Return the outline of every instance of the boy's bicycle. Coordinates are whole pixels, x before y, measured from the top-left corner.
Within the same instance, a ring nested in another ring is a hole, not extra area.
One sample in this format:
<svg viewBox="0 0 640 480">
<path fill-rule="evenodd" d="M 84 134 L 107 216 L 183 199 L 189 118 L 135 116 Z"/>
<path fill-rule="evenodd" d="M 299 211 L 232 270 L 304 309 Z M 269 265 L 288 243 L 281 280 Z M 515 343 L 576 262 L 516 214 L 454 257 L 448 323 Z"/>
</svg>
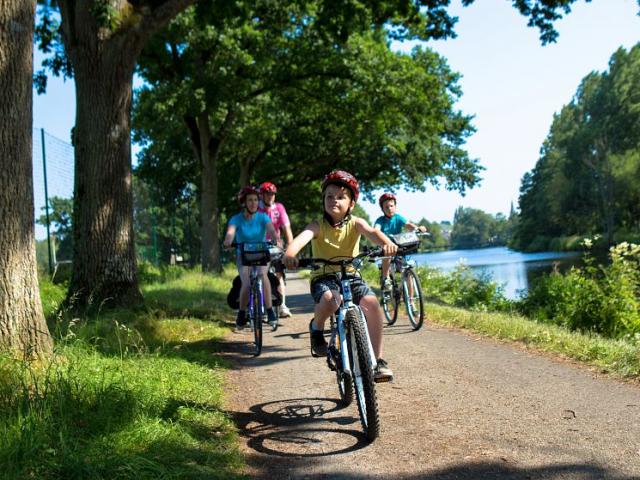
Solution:
<svg viewBox="0 0 640 480">
<path fill-rule="evenodd" d="M 248 303 L 247 318 L 248 322 L 254 334 L 254 355 L 259 356 L 262 350 L 263 338 L 263 321 L 266 317 L 266 312 L 264 298 L 263 280 L 261 275 L 258 274 L 257 266 L 268 266 L 272 256 L 281 255 L 281 249 L 267 242 L 249 242 L 237 243 L 233 242 L 232 247 L 238 246 L 240 248 L 242 265 L 251 267 L 250 276 L 249 305 Z M 273 330 L 277 329 L 277 325 Z"/>
<path fill-rule="evenodd" d="M 364 314 L 358 305 L 354 304 L 350 286 L 355 274 L 347 274 L 346 269 L 348 265 L 353 265 L 358 270 L 367 258 L 373 258 L 382 256 L 382 248 L 377 248 L 363 253 L 355 257 L 326 260 L 313 258 L 299 259 L 299 266 L 304 267 L 319 268 L 323 265 L 340 266 L 340 292 L 342 300 L 338 309 L 331 317 L 331 333 L 327 351 L 327 364 L 331 370 L 335 371 L 342 405 L 347 407 L 353 400 L 355 392 L 361 424 L 366 437 L 371 443 L 379 434 L 380 425 L 374 378 L 374 370 L 377 365 Z"/>
<path fill-rule="evenodd" d="M 419 235 L 429 235 L 416 232 L 409 232 L 390 236 L 391 240 L 399 246 L 398 254 L 390 258 L 392 259 L 389 271 L 389 283 L 385 285 L 385 278 L 381 275 L 380 279 L 381 291 L 381 303 L 388 325 L 393 325 L 397 320 L 400 303 L 404 300 L 407 315 L 414 330 L 418 330 L 422 327 L 424 320 L 424 304 L 420 280 L 414 269 L 416 265 L 415 261 L 406 259 L 406 255 L 416 251 L 420 243 Z"/>
</svg>

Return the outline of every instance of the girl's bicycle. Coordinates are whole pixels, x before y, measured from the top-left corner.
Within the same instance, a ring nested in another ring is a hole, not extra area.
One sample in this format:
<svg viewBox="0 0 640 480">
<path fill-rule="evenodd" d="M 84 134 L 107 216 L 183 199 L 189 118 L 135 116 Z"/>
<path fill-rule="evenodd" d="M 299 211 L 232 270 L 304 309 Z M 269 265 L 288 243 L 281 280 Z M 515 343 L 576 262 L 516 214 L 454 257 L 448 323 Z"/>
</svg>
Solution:
<svg viewBox="0 0 640 480">
<path fill-rule="evenodd" d="M 266 313 L 264 297 L 263 280 L 262 275 L 258 274 L 258 266 L 267 266 L 273 257 L 281 256 L 281 249 L 267 242 L 246 242 L 231 244 L 240 248 L 242 265 L 251 267 L 250 276 L 250 281 L 249 302 L 247 312 L 247 317 L 248 323 L 254 334 L 254 355 L 257 356 L 261 355 L 263 340 L 263 322 L 266 317 Z M 277 324 L 273 330 L 277 329 Z"/>
<path fill-rule="evenodd" d="M 364 314 L 358 305 L 354 304 L 351 289 L 351 283 L 355 274 L 347 274 L 347 266 L 352 265 L 358 270 L 367 258 L 373 258 L 382 256 L 382 248 L 377 248 L 362 253 L 356 257 L 326 260 L 313 258 L 299 259 L 299 266 L 304 267 L 319 268 L 323 265 L 340 266 L 340 292 L 342 300 L 338 309 L 331 319 L 331 333 L 327 351 L 327 363 L 329 368 L 335 372 L 342 405 L 347 407 L 353 400 L 355 392 L 360 421 L 364 432 L 370 443 L 379 436 L 380 424 L 374 377 L 374 370 L 377 365 Z"/>
<path fill-rule="evenodd" d="M 399 247 L 398 254 L 392 258 L 387 283 L 381 274 L 381 298 L 380 302 L 388 325 L 393 325 L 397 320 L 400 303 L 404 300 L 407 315 L 414 330 L 418 330 L 422 327 L 424 320 L 424 304 L 420 280 L 414 269 L 416 265 L 415 261 L 406 259 L 406 255 L 416 251 L 420 243 L 419 235 L 429 235 L 416 232 L 408 232 L 389 236 Z"/>
</svg>

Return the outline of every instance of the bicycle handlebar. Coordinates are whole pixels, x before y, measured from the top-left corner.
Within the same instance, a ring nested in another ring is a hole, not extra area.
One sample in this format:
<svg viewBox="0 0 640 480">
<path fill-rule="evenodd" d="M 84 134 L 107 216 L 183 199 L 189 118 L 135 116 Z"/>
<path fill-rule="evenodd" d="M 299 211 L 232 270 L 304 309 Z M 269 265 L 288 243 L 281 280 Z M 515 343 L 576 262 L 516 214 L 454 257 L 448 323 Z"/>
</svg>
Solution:
<svg viewBox="0 0 640 480">
<path fill-rule="evenodd" d="M 317 258 L 302 258 L 298 259 L 298 267 L 304 268 L 312 267 L 318 264 L 337 266 L 345 266 L 351 264 L 355 261 L 366 257 L 371 258 L 383 257 L 383 251 L 382 247 L 377 247 L 372 249 L 365 247 L 365 251 L 364 251 L 355 257 L 347 257 L 336 260 Z"/>
</svg>

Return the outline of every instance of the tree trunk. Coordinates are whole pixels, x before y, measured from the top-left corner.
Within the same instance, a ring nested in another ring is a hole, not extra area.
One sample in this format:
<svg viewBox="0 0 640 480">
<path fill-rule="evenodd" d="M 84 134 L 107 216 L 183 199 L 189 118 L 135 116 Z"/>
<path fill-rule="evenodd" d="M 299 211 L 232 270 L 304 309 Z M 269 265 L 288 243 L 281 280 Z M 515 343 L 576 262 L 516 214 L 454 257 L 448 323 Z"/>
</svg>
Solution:
<svg viewBox="0 0 640 480">
<path fill-rule="evenodd" d="M 220 235 L 218 199 L 219 184 L 218 173 L 218 161 L 223 147 L 235 118 L 233 111 L 229 110 L 217 135 L 212 135 L 207 111 L 202 112 L 197 120 L 197 132 L 192 132 L 192 141 L 197 138 L 200 144 L 193 148 L 199 156 L 202 168 L 201 187 L 201 213 L 202 267 L 203 271 L 221 271 L 222 267 L 220 255 Z"/>
<path fill-rule="evenodd" d="M 39 293 L 35 252 L 32 165 L 32 98 L 34 2 L 27 0 L 0 0 L 0 209 L 3 221 L 0 231 L 0 348 L 23 358 L 43 356 L 52 349 L 52 341 L 44 317 Z"/>
<path fill-rule="evenodd" d="M 143 301 L 138 285 L 133 229 L 133 208 L 131 174 L 130 116 L 133 72 L 138 56 L 150 36 L 196 0 L 139 1 L 115 0 L 108 2 L 108 19 L 102 14 L 106 3 L 98 0 L 58 0 L 62 22 L 62 34 L 66 52 L 73 67 L 77 95 L 76 124 L 73 135 L 75 150 L 75 182 L 73 222 L 74 242 L 73 274 L 68 297 L 80 307 L 92 302 L 100 306 L 107 299 L 111 304 L 132 306 Z"/>
<path fill-rule="evenodd" d="M 219 226 L 218 193 L 218 174 L 217 163 L 218 149 L 210 147 L 219 142 L 212 138 L 207 113 L 203 111 L 197 120 L 200 143 L 199 151 L 201 156 L 200 161 L 202 166 L 201 185 L 201 235 L 202 243 L 201 262 L 203 271 L 221 271 L 221 266 L 219 238 L 220 238 Z"/>
<path fill-rule="evenodd" d="M 73 138 L 75 149 L 75 181 L 73 225 L 74 241 L 73 271 L 70 292 L 82 307 L 90 301 L 101 302 L 108 299 L 117 305 L 135 305 L 143 300 L 138 285 L 133 226 L 133 208 L 130 134 L 130 115 L 132 92 L 132 77 L 135 59 L 127 49 L 119 50 L 114 44 L 100 46 L 98 50 L 87 55 L 78 55 L 74 62 L 77 104 L 76 121 Z"/>
</svg>

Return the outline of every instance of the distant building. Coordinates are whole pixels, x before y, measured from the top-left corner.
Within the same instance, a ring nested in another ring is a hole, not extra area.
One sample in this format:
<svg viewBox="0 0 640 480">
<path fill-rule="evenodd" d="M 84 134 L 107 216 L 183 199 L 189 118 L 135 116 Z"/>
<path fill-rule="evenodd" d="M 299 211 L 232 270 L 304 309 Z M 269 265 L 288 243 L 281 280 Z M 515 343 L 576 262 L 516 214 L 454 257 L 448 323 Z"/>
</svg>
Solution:
<svg viewBox="0 0 640 480">
<path fill-rule="evenodd" d="M 452 229 L 452 226 L 450 222 L 441 222 L 440 225 L 442 237 L 448 242 L 450 242 L 451 233 Z"/>
</svg>

